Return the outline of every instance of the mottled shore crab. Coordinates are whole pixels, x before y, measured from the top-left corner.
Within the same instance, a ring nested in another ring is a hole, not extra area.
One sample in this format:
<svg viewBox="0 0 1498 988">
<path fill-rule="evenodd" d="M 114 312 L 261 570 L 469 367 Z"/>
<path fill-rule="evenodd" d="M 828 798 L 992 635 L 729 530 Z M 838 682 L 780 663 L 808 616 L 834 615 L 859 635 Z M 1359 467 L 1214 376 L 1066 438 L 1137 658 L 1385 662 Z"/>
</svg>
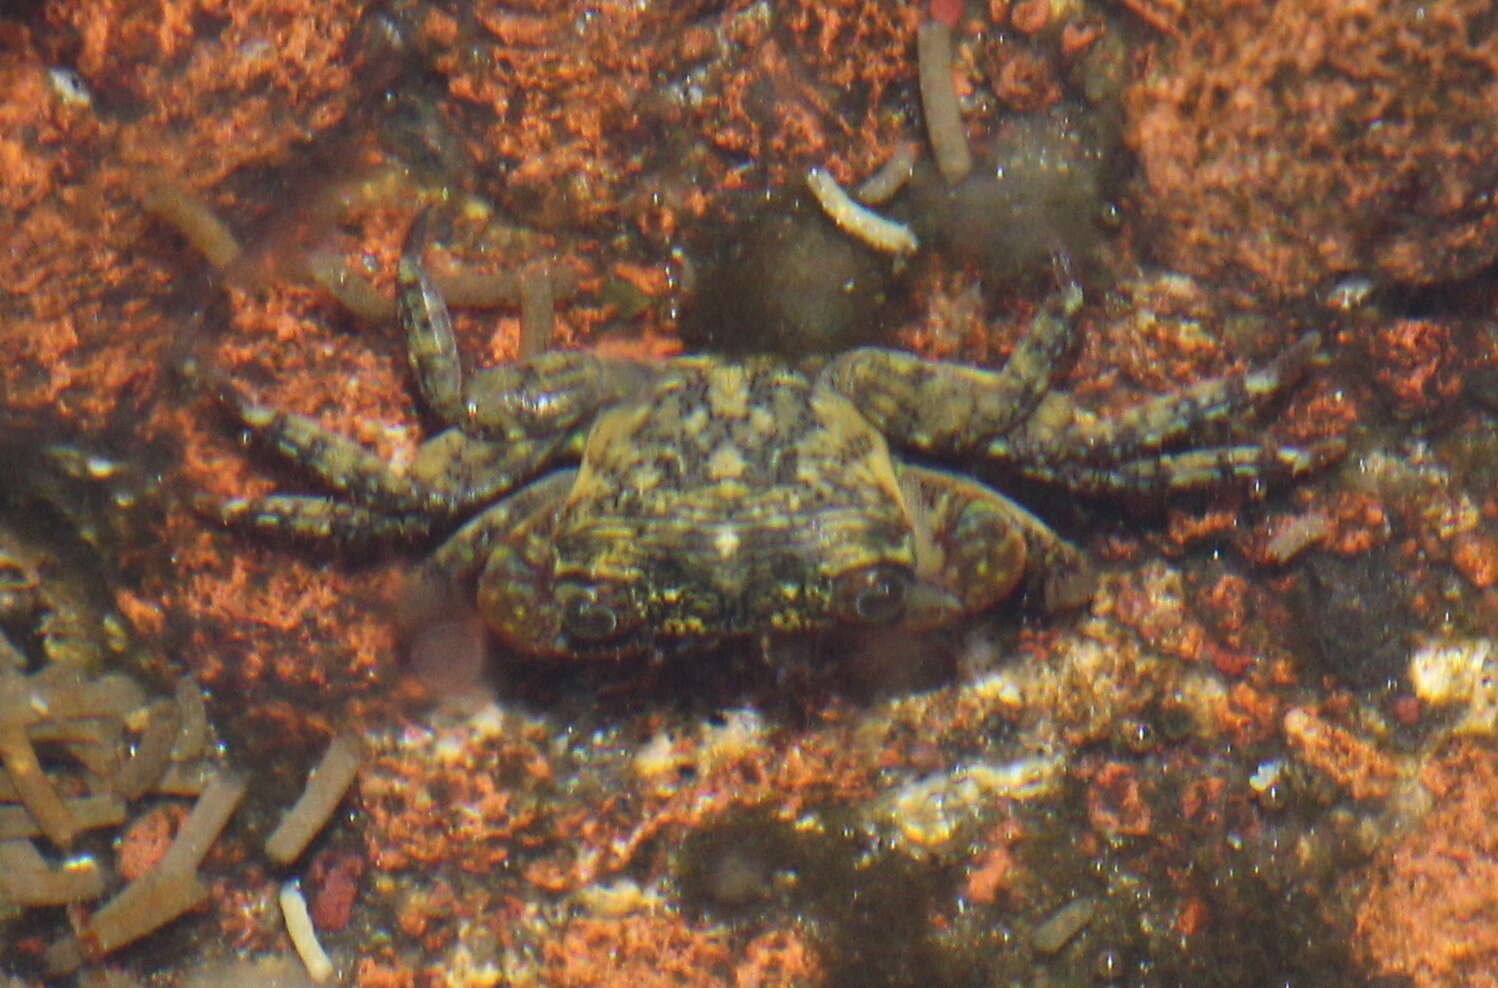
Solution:
<svg viewBox="0 0 1498 988">
<path fill-rule="evenodd" d="M 277 495 L 225 503 L 219 510 L 231 522 L 346 543 L 451 533 L 428 563 L 431 575 L 476 589 L 479 611 L 493 632 L 521 653 L 607 658 L 649 651 L 675 641 L 811 631 L 847 625 L 933 626 L 991 607 L 1025 583 L 1048 610 L 1077 605 L 1090 597 L 1093 580 L 1085 555 L 1004 494 L 966 476 L 910 461 L 990 462 L 1024 477 L 1092 494 L 1158 492 L 1299 476 L 1337 455 L 1335 442 L 1302 449 L 1268 443 L 1180 449 L 1198 431 L 1237 419 L 1297 380 L 1318 343 L 1312 333 L 1261 369 L 1196 385 L 1104 419 L 1088 416 L 1050 385 L 1071 337 L 1082 291 L 1069 285 L 1038 314 L 1002 369 L 988 371 L 879 348 L 854 349 L 815 366 L 793 366 L 772 358 L 677 357 L 649 363 L 565 350 L 464 375 L 444 302 L 421 266 L 421 223 L 416 223 L 398 267 L 399 306 L 414 378 L 424 403 L 448 428 L 422 444 L 410 469 L 399 473 L 362 446 L 305 418 L 258 405 L 225 382 L 220 389 L 237 420 L 327 486 L 336 496 Z"/>
</svg>

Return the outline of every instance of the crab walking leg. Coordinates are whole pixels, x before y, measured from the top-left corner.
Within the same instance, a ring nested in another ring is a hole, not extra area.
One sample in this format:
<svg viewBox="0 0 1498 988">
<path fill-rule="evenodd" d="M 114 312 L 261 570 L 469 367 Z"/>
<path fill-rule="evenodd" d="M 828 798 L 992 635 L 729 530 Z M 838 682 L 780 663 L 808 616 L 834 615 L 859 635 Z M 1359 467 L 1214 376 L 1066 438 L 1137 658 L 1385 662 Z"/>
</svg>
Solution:
<svg viewBox="0 0 1498 988">
<path fill-rule="evenodd" d="M 216 515 L 227 524 L 313 540 L 326 540 L 349 546 L 372 544 L 385 540 L 416 540 L 431 533 L 434 519 L 420 514 L 384 514 L 362 507 L 313 496 L 272 495 L 259 498 L 236 498 L 225 501 L 203 498 L 201 506 L 205 513 Z"/>
<path fill-rule="evenodd" d="M 865 418 L 897 445 L 923 451 L 949 453 L 969 451 L 995 439 L 1025 420 L 1047 391 L 1059 361 L 1071 344 L 1076 313 L 1083 302 L 1081 290 L 1074 283 L 1048 302 L 1031 323 L 1002 369 L 997 371 L 935 362 L 905 352 L 875 348 L 856 349 L 838 357 L 824 371 L 822 379 L 850 400 Z"/>
<path fill-rule="evenodd" d="M 569 469 L 554 472 L 515 492 L 484 511 L 457 530 L 433 555 L 424 568 L 427 577 L 452 582 L 464 582 L 474 577 L 484 568 L 493 552 L 503 543 L 527 538 L 533 534 L 541 514 L 559 504 L 571 489 L 577 475 L 577 470 Z"/>
<path fill-rule="evenodd" d="M 484 506 L 541 472 L 560 457 L 580 456 L 582 437 L 580 433 L 565 433 L 541 439 L 524 438 L 497 443 L 475 438 L 454 429 L 450 429 L 420 445 L 408 476 L 427 487 L 444 492 L 455 510 L 464 511 Z"/>
<path fill-rule="evenodd" d="M 421 595 L 436 599 L 454 591 L 467 595 L 476 579 L 478 610 L 490 630 L 527 653 L 545 653 L 559 650 L 560 616 L 550 596 L 552 537 L 557 511 L 576 482 L 577 470 L 562 470 L 521 489 L 483 512 L 453 534 L 414 576 Z"/>
<path fill-rule="evenodd" d="M 1078 492 L 1097 495 L 1151 495 L 1228 486 L 1249 487 L 1257 491 L 1260 487 L 1302 477 L 1340 458 L 1345 452 L 1345 442 L 1331 439 L 1305 448 L 1269 444 L 1214 447 L 1137 459 L 1110 466 L 1093 465 L 1084 462 L 1018 463 L 1014 466 L 1025 475 L 1038 480 L 1056 483 Z"/>
<path fill-rule="evenodd" d="M 233 413 L 252 434 L 307 471 L 331 491 L 345 493 L 360 504 L 335 507 L 317 496 L 235 500 L 209 510 L 230 521 L 245 522 L 261 528 L 311 536 L 323 532 L 342 541 L 359 542 L 385 532 L 396 538 L 416 537 L 434 527 L 417 516 L 430 515 L 439 519 L 489 501 L 538 472 L 557 455 L 571 451 L 572 434 L 563 433 L 542 439 L 523 437 L 498 443 L 472 438 L 452 428 L 420 445 L 409 473 L 396 473 L 385 461 L 361 445 L 307 417 L 279 412 L 252 402 L 226 383 L 219 383 L 220 395 Z"/>
<path fill-rule="evenodd" d="M 430 211 L 424 209 L 411 224 L 397 268 L 397 305 L 401 323 L 406 332 L 408 357 L 417 386 L 428 408 L 448 425 L 460 425 L 468 418 L 463 395 L 461 364 L 447 306 L 420 262 L 420 252 L 425 244 Z"/>
<path fill-rule="evenodd" d="M 1075 461 L 1097 464 L 1119 463 L 1138 459 L 1207 429 L 1228 424 L 1267 403 L 1299 380 L 1319 346 L 1320 335 L 1313 332 L 1303 337 L 1268 365 L 1254 370 L 1204 381 L 1180 392 L 1147 400 L 1106 418 L 1077 418 L 1077 410 L 1067 402 L 1053 415 L 1045 404 L 1023 429 L 989 444 L 989 456 L 1013 463 Z"/>
<path fill-rule="evenodd" d="M 494 440 L 518 441 L 552 437 L 581 426 L 605 406 L 639 392 L 655 372 L 650 368 L 627 361 L 611 360 L 583 351 L 550 351 L 516 363 L 486 368 L 473 374 L 463 396 L 467 419 L 462 428 L 466 434 Z"/>
<path fill-rule="evenodd" d="M 512 365 L 481 369 L 465 380 L 447 305 L 420 261 L 420 249 L 426 238 L 427 212 L 423 212 L 412 224 L 397 269 L 397 300 L 401 324 L 406 332 L 408 357 L 416 383 L 426 405 L 444 422 L 483 439 L 516 441 L 551 436 L 570 429 L 603 405 L 633 391 L 645 374 L 641 369 L 578 351 L 541 352 Z M 521 281 L 522 303 L 530 281 L 547 284 L 547 317 L 549 321 L 551 275 L 543 273 Z"/>
<path fill-rule="evenodd" d="M 1008 596 L 1023 577 L 1028 563 L 1027 543 L 981 484 L 935 470 L 906 466 L 899 471 L 900 489 L 909 508 L 915 540 L 915 574 L 922 592 L 909 602 L 905 620 L 916 627 L 935 627 L 963 614 L 980 611 Z"/>
<path fill-rule="evenodd" d="M 964 612 L 974 612 L 1004 599 L 1021 580 L 1040 596 L 1045 610 L 1054 612 L 1080 605 L 1090 599 L 1096 586 L 1096 576 L 1084 553 L 1051 530 L 1043 521 L 1009 498 L 976 481 L 935 469 L 907 466 L 901 470 L 901 484 L 918 515 L 917 529 L 923 544 L 923 565 L 927 554 L 938 563 L 939 573 L 921 573 L 923 580 L 933 581 L 961 597 Z"/>
<path fill-rule="evenodd" d="M 287 459 L 299 465 L 332 491 L 342 493 L 380 512 L 391 513 L 450 510 L 452 499 L 444 492 L 429 488 L 393 471 L 382 459 L 356 442 L 305 416 L 277 411 L 254 402 L 229 383 L 221 381 L 216 385 L 221 399 L 233 414 L 254 437 L 265 442 Z"/>
</svg>

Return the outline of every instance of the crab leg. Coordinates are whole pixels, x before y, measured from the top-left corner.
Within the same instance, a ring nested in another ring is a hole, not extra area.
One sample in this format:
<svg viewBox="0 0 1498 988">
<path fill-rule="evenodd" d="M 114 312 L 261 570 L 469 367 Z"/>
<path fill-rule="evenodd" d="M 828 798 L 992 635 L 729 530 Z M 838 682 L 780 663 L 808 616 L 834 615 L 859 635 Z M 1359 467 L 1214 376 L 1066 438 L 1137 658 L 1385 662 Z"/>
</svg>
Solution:
<svg viewBox="0 0 1498 988">
<path fill-rule="evenodd" d="M 1096 579 L 1084 553 L 1055 534 L 1044 522 L 1010 499 L 975 481 L 930 468 L 907 466 L 901 469 L 901 484 L 912 507 L 918 539 L 918 577 L 959 598 L 962 612 L 978 611 L 1003 599 L 1021 580 L 1040 596 L 1046 611 L 1058 611 L 1078 605 L 1091 598 Z M 984 593 L 984 598 L 972 597 L 975 590 Z"/>
<path fill-rule="evenodd" d="M 471 436 L 512 442 L 554 437 L 571 429 L 606 404 L 634 391 L 646 372 L 621 362 L 611 362 L 581 351 L 560 351 L 537 354 L 514 364 L 480 370 L 465 381 L 447 305 L 420 261 L 420 252 L 425 242 L 428 212 L 422 212 L 411 225 L 397 269 L 397 300 L 401 323 L 406 331 L 409 363 L 424 402 L 438 418 Z"/>
<path fill-rule="evenodd" d="M 418 450 L 409 472 L 412 479 L 432 489 L 442 491 L 456 509 L 465 510 L 486 505 L 540 473 L 560 456 L 580 456 L 582 434 L 566 433 L 539 438 L 524 437 L 502 442 L 493 442 L 474 438 L 455 429 L 450 429 L 423 443 Z"/>
<path fill-rule="evenodd" d="M 1345 442 L 1330 439 L 1304 448 L 1271 444 L 1213 447 L 1130 460 L 1111 466 L 1089 464 L 1084 462 L 1016 463 L 1015 468 L 1032 479 L 1056 483 L 1079 492 L 1098 495 L 1134 494 L 1149 495 L 1226 486 L 1249 486 L 1257 491 L 1261 486 L 1298 478 L 1319 469 L 1341 457 L 1345 451 Z"/>
<path fill-rule="evenodd" d="M 1069 415 L 1060 425 L 1051 425 L 1060 417 L 1048 415 L 1048 405 L 1013 436 L 1001 437 L 990 444 L 988 452 L 994 458 L 1017 463 L 1035 462 L 1052 463 L 1076 460 L 1097 464 L 1116 464 L 1142 458 L 1186 437 L 1232 422 L 1268 402 L 1298 381 L 1319 346 L 1319 333 L 1306 334 L 1271 363 L 1255 370 L 1204 381 L 1180 392 L 1147 400 L 1105 418 L 1077 418 L 1075 409 L 1068 406 Z"/>
<path fill-rule="evenodd" d="M 420 251 L 425 244 L 429 210 L 423 210 L 412 223 L 405 240 L 397 268 L 397 303 L 401 323 L 406 330 L 408 357 L 417 386 L 429 409 L 445 423 L 458 426 L 468 418 L 463 399 L 461 365 L 447 306 L 420 262 Z"/>
<path fill-rule="evenodd" d="M 329 540 L 351 546 L 370 544 L 383 540 L 414 540 L 430 533 L 436 519 L 420 514 L 383 514 L 364 507 L 337 502 L 329 498 L 293 495 L 273 495 L 259 498 L 237 498 L 223 501 L 203 497 L 200 507 L 231 525 L 253 527 L 264 531 L 314 540 Z"/>
<path fill-rule="evenodd" d="M 1046 394 L 1059 361 L 1071 344 L 1075 314 L 1083 301 L 1080 288 L 1073 284 L 1047 303 L 1016 346 L 1002 370 L 996 371 L 933 362 L 902 351 L 873 348 L 855 349 L 831 362 L 822 378 L 851 401 L 865 418 L 897 445 L 929 452 L 956 453 L 975 449 L 1021 424 Z"/>
<path fill-rule="evenodd" d="M 229 411 L 255 436 L 307 471 L 330 490 L 343 494 L 384 513 L 423 512 L 444 513 L 452 509 L 452 497 L 393 471 L 380 457 L 352 440 L 306 416 L 274 410 L 254 402 L 227 381 L 215 381 L 217 392 Z"/>
<path fill-rule="evenodd" d="M 534 533 L 534 526 L 542 510 L 560 502 L 573 485 L 578 471 L 569 469 L 555 472 L 517 491 L 483 511 L 461 527 L 434 554 L 426 566 L 430 576 L 459 583 L 472 578 L 487 564 L 491 555 L 503 543 L 529 539 Z"/>
</svg>

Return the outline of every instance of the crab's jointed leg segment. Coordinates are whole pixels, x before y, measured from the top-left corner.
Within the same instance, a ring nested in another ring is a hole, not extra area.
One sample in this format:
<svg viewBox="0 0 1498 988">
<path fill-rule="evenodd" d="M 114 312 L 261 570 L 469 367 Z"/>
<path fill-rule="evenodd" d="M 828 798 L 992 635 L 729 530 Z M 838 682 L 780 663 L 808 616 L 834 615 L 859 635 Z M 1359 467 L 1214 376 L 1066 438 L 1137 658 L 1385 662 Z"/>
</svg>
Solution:
<svg viewBox="0 0 1498 988">
<path fill-rule="evenodd" d="M 643 370 L 621 362 L 611 362 L 582 351 L 546 352 L 513 364 L 480 370 L 465 380 L 447 306 L 421 264 L 420 252 L 425 240 L 426 216 L 423 212 L 411 226 L 397 270 L 397 300 L 401 323 L 406 330 L 408 357 L 416 384 L 427 406 L 445 423 L 459 428 L 469 436 L 492 440 L 550 439 L 577 426 L 603 406 L 631 390 L 645 375 Z"/>
<path fill-rule="evenodd" d="M 558 509 L 574 484 L 577 470 L 557 471 L 503 499 L 464 525 L 440 547 L 423 569 L 422 579 L 431 586 L 466 586 L 478 577 L 478 608 L 491 630 L 521 650 L 532 653 L 545 653 L 563 650 L 560 641 L 561 618 L 550 588 L 552 539 Z"/>
<path fill-rule="evenodd" d="M 1079 287 L 1070 285 L 1035 317 L 1002 369 L 995 371 L 930 361 L 905 352 L 868 347 L 848 352 L 832 362 L 824 373 L 835 389 L 851 400 L 863 415 L 896 445 L 946 454 L 970 451 L 1016 427 L 1028 416 L 1048 390 L 1058 364 L 1072 342 L 1075 315 L 1083 300 Z"/>
<path fill-rule="evenodd" d="M 1340 458 L 1346 450 L 1342 440 L 1327 440 L 1304 448 L 1271 444 L 1214 447 L 1149 456 L 1112 465 L 1099 465 L 1080 461 L 1045 463 L 1017 463 L 1016 468 L 1033 479 L 1060 484 L 1071 490 L 1096 495 L 1153 495 L 1218 487 L 1258 488 L 1302 477 Z"/>
<path fill-rule="evenodd" d="M 341 493 L 382 513 L 446 512 L 452 508 L 451 498 L 445 493 L 392 470 L 385 461 L 356 442 L 305 416 L 278 411 L 254 402 L 230 384 L 220 381 L 216 386 L 222 402 L 250 433 L 311 474 L 331 491 Z"/>
<path fill-rule="evenodd" d="M 1084 553 L 1055 534 L 1045 523 L 1011 500 L 983 484 L 938 470 L 909 466 L 901 469 L 901 483 L 914 512 L 918 540 L 918 577 L 960 600 L 959 613 L 975 613 L 1004 599 L 1022 579 L 1039 594 L 1047 611 L 1056 611 L 1076 606 L 1091 598 L 1096 579 Z"/>
<path fill-rule="evenodd" d="M 561 434 L 541 439 L 524 438 L 503 442 L 493 442 L 474 438 L 452 428 L 421 444 L 408 474 L 417 482 L 444 493 L 457 510 L 465 510 L 487 504 L 538 474 L 557 459 L 570 455 L 575 458 L 581 446 L 582 433 Z"/>
<path fill-rule="evenodd" d="M 532 538 L 536 533 L 536 525 L 558 506 L 574 483 L 578 471 L 569 469 L 554 472 L 516 491 L 480 513 L 462 526 L 438 548 L 427 564 L 428 571 L 450 582 L 463 582 L 473 578 L 483 569 L 491 553 L 503 543 Z"/>
<path fill-rule="evenodd" d="M 1070 324 L 1082 298 L 1074 285 L 1037 317 L 1003 369 L 997 372 L 930 361 L 908 354 L 876 349 L 856 350 L 829 364 L 828 377 L 897 446 L 947 456 L 978 454 L 1035 479 L 1091 494 L 1152 494 L 1225 485 L 1245 486 L 1299 477 L 1339 457 L 1345 448 L 1339 441 L 1322 442 L 1305 449 L 1271 443 L 1217 446 L 1171 453 L 1169 448 L 1203 431 L 1222 430 L 1297 382 L 1319 345 L 1319 335 L 1311 332 L 1264 368 L 1202 382 L 1178 393 L 1148 400 L 1105 419 L 1080 411 L 1064 393 L 1046 393 L 1057 362 L 1071 339 Z"/>
<path fill-rule="evenodd" d="M 435 530 L 464 511 L 490 502 L 538 474 L 560 456 L 579 455 L 585 429 L 599 409 L 636 387 L 648 373 L 580 352 L 546 353 L 521 363 L 478 372 L 465 383 L 446 305 L 421 266 L 417 252 L 425 236 L 425 215 L 414 222 L 398 272 L 399 311 L 407 333 L 408 355 L 418 389 L 433 412 L 454 427 L 421 445 L 409 472 L 399 473 L 369 449 L 308 417 L 274 410 L 253 401 L 229 382 L 206 374 L 194 364 L 187 368 L 192 377 L 211 386 L 243 427 L 304 469 L 330 491 L 347 496 L 354 504 L 341 504 L 325 498 L 281 495 L 260 499 L 235 499 L 212 509 L 226 521 L 308 537 L 358 543 L 383 537 L 412 538 Z"/>
<path fill-rule="evenodd" d="M 540 440 L 524 438 L 504 443 L 485 442 L 449 430 L 422 444 L 408 473 L 398 473 L 371 450 L 307 417 L 278 411 L 256 404 L 226 382 L 217 383 L 220 399 L 251 434 L 309 473 L 330 491 L 347 495 L 355 504 L 341 504 L 321 497 L 281 495 L 257 499 L 234 499 L 210 511 L 227 521 L 309 538 L 329 538 L 351 544 L 383 537 L 413 539 L 434 530 L 445 519 L 489 501 L 530 478 L 557 456 L 577 445 L 567 433 Z"/>
<path fill-rule="evenodd" d="M 499 440 L 545 439 L 587 425 L 602 408 L 638 391 L 652 376 L 652 369 L 630 362 L 609 360 L 585 351 L 550 351 L 516 363 L 487 368 L 473 375 L 465 390 L 466 419 L 462 429 L 469 435 Z"/>
<path fill-rule="evenodd" d="M 342 503 L 323 497 L 293 495 L 273 495 L 259 498 L 238 498 L 204 503 L 203 508 L 229 524 L 319 541 L 330 541 L 343 545 L 367 545 L 389 540 L 414 540 L 429 535 L 434 526 L 434 518 L 419 514 L 386 514 L 356 505 Z"/>
<path fill-rule="evenodd" d="M 445 423 L 459 426 L 466 417 L 462 385 L 461 363 L 446 304 L 420 263 L 420 250 L 424 246 L 429 213 L 424 210 L 410 226 L 397 268 L 397 305 L 401 323 L 406 330 L 408 358 L 418 388 L 429 409 Z"/>
<path fill-rule="evenodd" d="M 1150 399 L 1106 417 L 1092 416 L 1069 406 L 1067 415 L 1052 414 L 1048 404 L 1013 435 L 991 442 L 988 452 L 993 458 L 1016 463 L 1081 460 L 1092 463 L 1116 463 L 1143 458 L 1188 437 L 1224 427 L 1270 401 L 1298 381 L 1319 346 L 1320 336 L 1313 331 L 1299 340 L 1268 365 L 1250 371 L 1209 379 L 1176 393 Z"/>
</svg>

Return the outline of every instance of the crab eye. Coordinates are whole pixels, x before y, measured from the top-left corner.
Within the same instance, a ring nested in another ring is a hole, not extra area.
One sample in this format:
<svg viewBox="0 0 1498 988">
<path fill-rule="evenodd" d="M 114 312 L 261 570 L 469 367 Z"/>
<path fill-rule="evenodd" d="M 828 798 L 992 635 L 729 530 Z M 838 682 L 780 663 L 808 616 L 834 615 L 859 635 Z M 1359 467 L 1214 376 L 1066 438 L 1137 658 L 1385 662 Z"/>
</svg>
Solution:
<svg viewBox="0 0 1498 988">
<path fill-rule="evenodd" d="M 604 587 L 586 587 L 573 584 L 559 590 L 557 596 L 561 611 L 562 624 L 567 634 L 581 641 L 603 641 L 620 633 L 626 626 L 627 603 L 622 594 Z"/>
<path fill-rule="evenodd" d="M 868 623 L 887 623 L 896 620 L 903 614 L 911 578 L 909 571 L 903 567 L 887 564 L 878 564 L 844 574 L 838 578 L 835 592 L 837 608 L 845 618 Z"/>
</svg>

